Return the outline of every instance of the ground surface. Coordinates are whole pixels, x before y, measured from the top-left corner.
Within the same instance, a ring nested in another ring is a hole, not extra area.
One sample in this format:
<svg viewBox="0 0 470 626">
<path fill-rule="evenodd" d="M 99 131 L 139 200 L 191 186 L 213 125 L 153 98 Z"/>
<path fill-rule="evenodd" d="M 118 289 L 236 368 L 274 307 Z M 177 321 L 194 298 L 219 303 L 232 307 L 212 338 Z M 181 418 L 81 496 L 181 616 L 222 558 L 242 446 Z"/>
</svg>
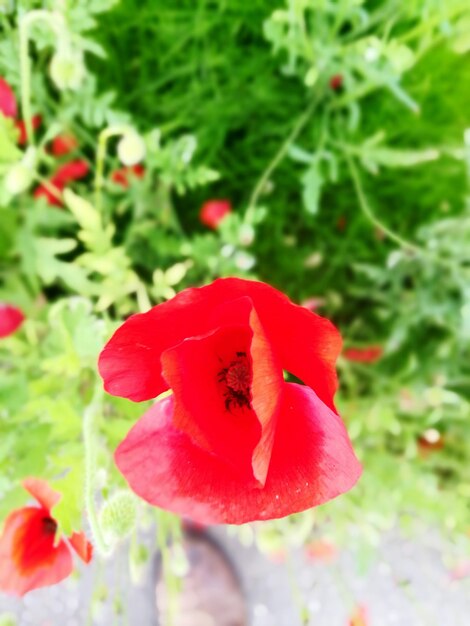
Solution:
<svg viewBox="0 0 470 626">
<path fill-rule="evenodd" d="M 366 606 L 368 615 L 368 626 L 467 626 L 470 622 L 470 572 L 452 573 L 442 562 L 442 544 L 434 538 L 426 536 L 410 541 L 393 534 L 384 537 L 375 559 L 365 575 L 359 575 L 352 553 L 343 552 L 330 563 L 309 560 L 301 553 L 294 554 L 289 567 L 282 563 L 273 563 L 254 548 L 241 546 L 235 538 L 227 536 L 223 529 L 213 529 L 212 534 L 232 560 L 248 601 L 251 626 L 348 626 L 348 617 L 357 605 Z M 34 591 L 21 600 L 0 594 L 0 616 L 12 613 L 20 626 L 160 626 L 155 613 L 155 579 L 158 561 L 154 559 L 144 574 L 142 584 L 133 586 L 125 575 L 127 556 L 124 549 L 101 567 L 96 565 L 52 588 Z M 303 602 L 308 609 L 309 617 L 303 623 L 298 607 Z M 100 598 L 89 611 L 91 593 Z M 468 556 L 462 555 L 463 564 Z"/>
</svg>

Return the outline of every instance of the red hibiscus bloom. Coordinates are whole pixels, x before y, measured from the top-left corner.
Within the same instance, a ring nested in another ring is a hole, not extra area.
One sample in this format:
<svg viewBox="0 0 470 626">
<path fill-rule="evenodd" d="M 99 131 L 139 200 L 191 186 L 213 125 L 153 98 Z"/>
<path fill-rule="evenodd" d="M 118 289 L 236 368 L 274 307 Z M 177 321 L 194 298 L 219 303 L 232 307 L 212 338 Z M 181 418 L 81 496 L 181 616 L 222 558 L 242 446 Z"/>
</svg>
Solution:
<svg viewBox="0 0 470 626">
<path fill-rule="evenodd" d="M 73 135 L 67 134 L 63 134 L 55 137 L 52 142 L 51 147 L 51 151 L 54 156 L 58 157 L 63 156 L 68 154 L 74 150 L 78 147 L 78 143 L 76 139 Z"/>
<path fill-rule="evenodd" d="M 216 229 L 225 216 L 232 211 L 231 203 L 227 200 L 210 200 L 203 204 L 200 211 L 200 221 L 209 228 Z"/>
<path fill-rule="evenodd" d="M 128 188 L 130 180 L 132 180 L 133 177 L 141 179 L 145 173 L 145 168 L 141 164 L 137 164 L 130 167 L 124 167 L 114 171 L 111 175 L 111 180 L 124 188 Z"/>
<path fill-rule="evenodd" d="M 57 523 L 51 516 L 50 510 L 60 501 L 60 494 L 51 489 L 45 481 L 32 478 L 23 481 L 23 486 L 37 501 L 40 506 L 29 506 L 13 511 L 6 520 L 0 542 L 0 591 L 22 596 L 30 590 L 55 584 L 69 576 L 73 568 L 71 546 L 85 563 L 90 562 L 92 555 L 92 546 L 86 539 L 83 533 L 74 533 L 66 543 L 63 538 L 57 541 Z"/>
<path fill-rule="evenodd" d="M 107 392 L 137 401 L 148 400 L 169 389 L 174 393 L 157 401 L 135 425 L 116 451 L 116 463 L 134 491 L 150 503 L 168 509 L 202 523 L 237 523 L 281 517 L 322 503 L 350 489 L 360 476 L 361 468 L 352 449 L 345 428 L 334 407 L 333 398 L 337 385 L 335 364 L 341 345 L 339 333 L 329 321 L 290 302 L 288 298 L 270 286 L 259 282 L 230 278 L 218 280 L 206 287 L 185 290 L 171 300 L 155 307 L 147 313 L 132 316 L 117 330 L 100 355 L 99 367 Z M 303 381 L 305 385 L 284 382 L 283 370 Z"/>
<path fill-rule="evenodd" d="M 372 346 L 364 347 L 354 347 L 346 349 L 343 354 L 345 358 L 351 361 L 358 362 L 367 363 L 371 363 L 376 361 L 380 359 L 383 353 L 383 348 L 377 344 Z"/>
<path fill-rule="evenodd" d="M 0 110 L 6 117 L 17 118 L 17 104 L 15 96 L 10 86 L 4 79 L 0 77 Z"/>
<path fill-rule="evenodd" d="M 35 190 L 33 194 L 35 198 L 44 197 L 50 205 L 63 206 L 60 193 L 65 187 L 70 182 L 81 179 L 87 175 L 89 171 L 89 166 L 85 161 L 78 159 L 64 164 L 57 170 L 50 180 L 50 184 L 58 191 L 55 193 L 50 189 L 44 185 L 39 185 Z"/>
<path fill-rule="evenodd" d="M 11 305 L 3 303 L 0 303 L 0 338 L 4 338 L 12 334 L 20 327 L 24 320 L 24 316 L 21 310 Z"/>
</svg>

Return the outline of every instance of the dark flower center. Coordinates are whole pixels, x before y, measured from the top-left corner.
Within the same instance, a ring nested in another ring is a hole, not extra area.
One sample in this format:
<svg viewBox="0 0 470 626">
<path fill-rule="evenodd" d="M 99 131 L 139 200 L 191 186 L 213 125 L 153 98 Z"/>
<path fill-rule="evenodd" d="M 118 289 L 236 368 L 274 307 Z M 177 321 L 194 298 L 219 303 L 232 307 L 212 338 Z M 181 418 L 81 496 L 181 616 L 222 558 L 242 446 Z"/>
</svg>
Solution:
<svg viewBox="0 0 470 626">
<path fill-rule="evenodd" d="M 245 352 L 240 351 L 236 353 L 236 358 L 226 367 L 221 370 L 218 375 L 218 380 L 223 386 L 223 395 L 225 399 L 225 407 L 228 412 L 235 408 L 251 408 L 251 391 L 250 387 L 251 379 L 251 368 L 247 356 Z"/>
<path fill-rule="evenodd" d="M 46 517 L 42 519 L 42 529 L 44 534 L 47 535 L 54 535 L 56 532 L 57 528 L 57 524 L 55 520 L 49 517 Z"/>
</svg>

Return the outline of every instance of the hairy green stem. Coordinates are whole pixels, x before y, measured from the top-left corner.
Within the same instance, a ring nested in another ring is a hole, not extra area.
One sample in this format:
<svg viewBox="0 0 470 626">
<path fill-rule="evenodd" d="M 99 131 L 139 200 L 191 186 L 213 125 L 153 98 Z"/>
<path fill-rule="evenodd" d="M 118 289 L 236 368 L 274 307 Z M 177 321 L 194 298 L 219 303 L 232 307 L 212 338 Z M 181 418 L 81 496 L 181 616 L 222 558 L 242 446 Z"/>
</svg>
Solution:
<svg viewBox="0 0 470 626">
<path fill-rule="evenodd" d="M 299 118 L 289 134 L 282 144 L 277 152 L 260 177 L 251 195 L 246 212 L 247 217 L 254 209 L 257 205 L 260 196 L 265 188 L 266 184 L 275 170 L 285 157 L 291 145 L 297 138 L 315 111 L 321 99 L 322 94 L 318 94 Z"/>
<path fill-rule="evenodd" d="M 128 126 L 111 126 L 101 131 L 98 138 L 96 157 L 95 177 L 94 182 L 94 202 L 95 208 L 99 211 L 101 211 L 101 194 L 104 181 L 104 169 L 108 140 L 112 137 L 124 135 L 131 130 Z"/>
<path fill-rule="evenodd" d="M 92 400 L 85 410 L 83 418 L 83 437 L 85 453 L 85 507 L 95 547 L 101 556 L 106 556 L 110 554 L 110 549 L 103 536 L 99 523 L 95 503 L 94 478 L 96 474 L 96 466 L 95 427 L 94 423 L 95 417 L 101 406 L 102 395 L 103 393 L 101 387 L 97 384 Z"/>
</svg>

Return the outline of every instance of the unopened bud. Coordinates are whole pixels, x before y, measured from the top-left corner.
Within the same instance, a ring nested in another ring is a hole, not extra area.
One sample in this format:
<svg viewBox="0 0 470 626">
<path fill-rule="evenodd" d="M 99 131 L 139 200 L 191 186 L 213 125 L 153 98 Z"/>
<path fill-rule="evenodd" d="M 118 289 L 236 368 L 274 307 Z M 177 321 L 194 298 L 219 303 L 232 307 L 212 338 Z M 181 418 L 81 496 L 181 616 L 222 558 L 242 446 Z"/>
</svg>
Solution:
<svg viewBox="0 0 470 626">
<path fill-rule="evenodd" d="M 51 78 L 60 91 L 69 90 L 75 91 L 80 87 L 85 75 L 85 67 L 83 61 L 83 55 L 80 53 L 66 52 L 57 52 L 52 58 L 49 69 Z"/>
<path fill-rule="evenodd" d="M 144 159 L 146 152 L 146 147 L 143 138 L 137 133 L 132 131 L 125 134 L 119 142 L 117 148 L 118 156 L 123 165 L 130 167 L 140 162 Z"/>
<path fill-rule="evenodd" d="M 118 492 L 111 497 L 104 505 L 100 513 L 100 524 L 106 540 L 111 543 L 119 541 L 128 536 L 134 528 L 136 521 L 136 506 L 135 497 L 131 494 L 127 492 Z"/>
</svg>

